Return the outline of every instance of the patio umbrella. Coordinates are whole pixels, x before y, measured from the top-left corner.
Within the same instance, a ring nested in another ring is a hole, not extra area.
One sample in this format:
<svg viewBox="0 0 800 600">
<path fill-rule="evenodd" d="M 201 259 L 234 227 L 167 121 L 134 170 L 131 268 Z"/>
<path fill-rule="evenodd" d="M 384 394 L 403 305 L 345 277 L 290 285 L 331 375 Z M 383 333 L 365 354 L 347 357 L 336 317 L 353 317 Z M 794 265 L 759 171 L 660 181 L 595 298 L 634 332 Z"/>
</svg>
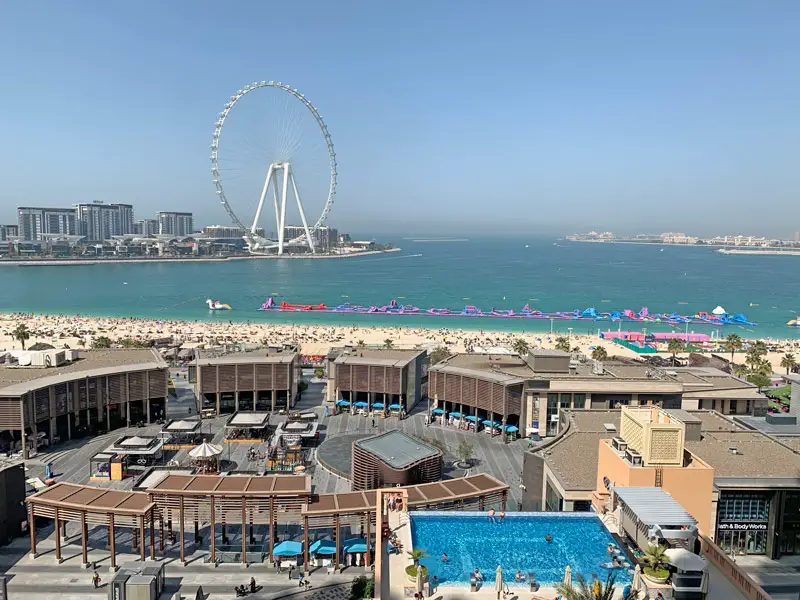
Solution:
<svg viewBox="0 0 800 600">
<path fill-rule="evenodd" d="M 571 586 L 572 582 L 572 578 L 571 569 L 570 565 L 567 565 L 565 569 L 564 577 L 563 582 L 565 586 Z"/>
<path fill-rule="evenodd" d="M 208 443 L 204 441 L 203 443 L 189 451 L 189 456 L 192 458 L 211 458 L 220 455 L 223 451 L 221 447 Z"/>
<path fill-rule="evenodd" d="M 275 546 L 273 550 L 273 555 L 280 556 L 296 556 L 302 553 L 303 549 L 302 543 L 290 540 L 284 540 Z"/>
<path fill-rule="evenodd" d="M 498 595 L 502 593 L 503 589 L 503 577 L 502 566 L 498 565 L 496 572 L 495 589 Z"/>
<path fill-rule="evenodd" d="M 336 405 L 339 406 L 349 406 L 350 403 L 347 401 L 343 399 L 341 399 L 336 401 Z"/>
<path fill-rule="evenodd" d="M 512 425 L 510 426 L 506 426 L 506 431 L 510 433 L 514 433 L 519 431 L 518 427 Z"/>
<path fill-rule="evenodd" d="M 422 594 L 423 588 L 423 579 L 422 572 L 423 570 L 422 565 L 417 565 L 416 574 L 416 591 Z"/>
<path fill-rule="evenodd" d="M 486 419 L 482 421 L 483 426 L 500 427 L 501 424 L 499 422 Z"/>
<path fill-rule="evenodd" d="M 359 401 L 354 403 L 354 406 L 359 408 L 363 408 L 368 406 L 369 405 L 365 402 L 363 401 Z"/>
<path fill-rule="evenodd" d="M 450 412 L 449 415 L 451 417 L 461 418 L 461 413 L 459 412 Z"/>
<path fill-rule="evenodd" d="M 683 571 L 704 571 L 706 567 L 706 561 L 701 557 L 683 548 L 669 548 L 664 553 L 668 563 Z"/>
<path fill-rule="evenodd" d="M 641 568 L 639 564 L 637 564 L 634 570 L 634 573 L 631 585 L 631 589 L 638 592 L 642 586 L 641 575 Z"/>
<path fill-rule="evenodd" d="M 434 414 L 443 414 L 444 412 L 443 410 L 439 408 L 436 408 L 431 411 Z"/>
<path fill-rule="evenodd" d="M 345 540 L 342 545 L 343 551 L 346 553 L 365 553 L 367 549 L 366 544 L 366 539 L 362 538 L 350 538 L 352 539 Z"/>
<path fill-rule="evenodd" d="M 376 402 L 372 404 L 373 409 L 374 408 L 378 408 L 382 409 L 384 408 L 384 404 L 381 402 Z"/>
<path fill-rule="evenodd" d="M 474 416 L 468 415 L 470 416 L 466 416 L 465 419 L 470 421 L 475 422 L 477 421 L 477 418 Z"/>
<path fill-rule="evenodd" d="M 390 406 L 389 404 L 389 409 L 396 410 L 398 410 L 402 408 L 400 404 L 391 404 Z"/>
<path fill-rule="evenodd" d="M 309 551 L 313 554 L 326 555 L 333 555 L 336 553 L 334 541 L 327 539 L 320 539 L 311 544 Z"/>
</svg>

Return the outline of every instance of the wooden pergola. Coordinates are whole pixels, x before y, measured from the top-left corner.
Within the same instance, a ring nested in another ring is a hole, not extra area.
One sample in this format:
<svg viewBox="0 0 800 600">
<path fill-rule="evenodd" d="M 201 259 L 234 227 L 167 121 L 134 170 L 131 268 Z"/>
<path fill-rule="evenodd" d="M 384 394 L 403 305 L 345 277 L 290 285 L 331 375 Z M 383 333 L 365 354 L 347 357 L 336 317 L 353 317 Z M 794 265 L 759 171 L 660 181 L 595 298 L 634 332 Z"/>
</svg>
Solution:
<svg viewBox="0 0 800 600">
<path fill-rule="evenodd" d="M 36 557 L 36 532 L 35 517 L 45 517 L 54 519 L 56 534 L 56 560 L 62 561 L 61 546 L 62 536 L 66 537 L 66 522 L 71 521 L 79 522 L 81 527 L 82 558 L 83 564 L 88 564 L 88 525 L 107 526 L 111 552 L 111 566 L 116 567 L 115 527 L 127 527 L 133 530 L 135 546 L 138 537 L 141 561 L 145 561 L 145 547 L 146 523 L 150 524 L 150 558 L 155 559 L 155 543 L 154 518 L 156 507 L 147 494 L 114 490 L 64 483 L 58 483 L 28 498 L 31 554 Z M 163 532 L 161 543 L 163 548 Z"/>
<path fill-rule="evenodd" d="M 370 540 L 372 528 L 379 516 L 376 490 L 331 494 L 311 495 L 311 477 L 304 475 L 276 475 L 260 476 L 238 475 L 182 475 L 165 473 L 163 478 L 152 483 L 145 491 L 129 492 L 65 483 L 59 483 L 28 498 L 32 556 L 36 556 L 35 517 L 53 518 L 56 524 L 56 558 L 61 561 L 61 537 L 68 521 L 79 522 L 82 528 L 82 558 L 87 563 L 88 525 L 108 526 L 112 568 L 116 566 L 115 527 L 133 528 L 134 547 L 139 539 L 140 560 L 145 561 L 146 523 L 150 529 L 150 558 L 155 559 L 155 522 L 159 522 L 159 551 L 164 552 L 165 523 L 172 540 L 174 518 L 179 522 L 179 560 L 185 561 L 184 535 L 186 519 L 193 521 L 197 538 L 200 524 L 208 522 L 210 529 L 210 561 L 217 562 L 216 527 L 221 524 L 224 539 L 226 524 L 242 524 L 241 561 L 247 565 L 247 525 L 252 539 L 255 524 L 269 525 L 269 561 L 273 560 L 275 532 L 278 522 L 303 525 L 305 565 L 309 564 L 309 533 L 311 529 L 333 528 L 337 562 L 340 555 L 342 524 L 364 532 L 367 541 L 366 564 L 370 564 L 373 555 Z M 480 474 L 468 477 L 394 489 L 405 493 L 408 509 L 453 508 L 460 509 L 470 506 L 483 510 L 487 503 L 498 503 L 505 509 L 509 485 L 488 475 Z"/>
</svg>

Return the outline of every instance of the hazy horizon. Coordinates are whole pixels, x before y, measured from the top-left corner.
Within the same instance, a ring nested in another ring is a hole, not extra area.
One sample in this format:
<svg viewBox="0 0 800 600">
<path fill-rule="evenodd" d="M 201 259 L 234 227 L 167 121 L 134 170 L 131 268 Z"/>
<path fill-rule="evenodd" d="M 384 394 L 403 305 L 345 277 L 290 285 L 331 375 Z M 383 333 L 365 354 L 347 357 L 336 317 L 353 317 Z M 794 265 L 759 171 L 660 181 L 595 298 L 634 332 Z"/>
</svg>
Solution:
<svg viewBox="0 0 800 600">
<path fill-rule="evenodd" d="M 209 158 L 214 122 L 231 95 L 253 81 L 274 80 L 293 85 L 316 105 L 328 125 L 337 154 L 339 187 L 328 224 L 340 230 L 385 235 L 552 235 L 608 230 L 622 234 L 679 231 L 697 235 L 744 234 L 791 238 L 800 225 L 789 221 L 800 181 L 796 155 L 800 134 L 796 108 L 800 100 L 800 4 L 786 0 L 763 5 L 741 0 L 653 4 L 625 1 L 608 6 L 508 2 L 487 6 L 485 2 L 380 4 L 365 2 L 312 2 L 282 6 L 279 14 L 265 3 L 241 2 L 224 6 L 206 1 L 142 2 L 134 4 L 12 0 L 4 5 L 0 31 L 5 92 L 1 98 L 7 142 L 0 151 L 5 170 L 0 223 L 16 223 L 16 206 L 66 206 L 96 200 L 134 204 L 136 219 L 152 218 L 157 210 L 191 210 L 197 226 L 230 223 L 213 190 Z M 251 161 L 255 183 L 267 168 L 257 153 L 270 142 L 267 127 L 276 105 L 253 105 L 251 116 L 234 106 L 220 150 Z M 315 175 L 313 158 L 296 175 L 312 214 L 321 207 L 324 163 Z M 236 193 L 236 213 L 249 223 L 260 190 L 245 192 L 226 171 L 223 181 Z M 297 144 L 312 154 L 315 140 L 297 134 Z M 267 209 L 260 225 L 274 231 Z M 235 125 L 245 133 L 233 149 Z"/>
</svg>

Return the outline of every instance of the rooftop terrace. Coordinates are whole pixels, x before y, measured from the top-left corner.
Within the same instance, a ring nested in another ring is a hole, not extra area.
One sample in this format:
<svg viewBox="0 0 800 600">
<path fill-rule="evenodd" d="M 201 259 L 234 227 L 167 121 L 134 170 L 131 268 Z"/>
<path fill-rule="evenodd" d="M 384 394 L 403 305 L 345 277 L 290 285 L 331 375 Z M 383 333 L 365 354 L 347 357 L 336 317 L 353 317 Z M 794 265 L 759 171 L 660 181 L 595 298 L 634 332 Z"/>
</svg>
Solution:
<svg viewBox="0 0 800 600">
<path fill-rule="evenodd" d="M 378 435 L 355 441 L 354 444 L 365 451 L 375 456 L 386 464 L 395 469 L 403 469 L 426 458 L 434 457 L 442 454 L 441 450 L 399 430 L 390 430 Z"/>
<path fill-rule="evenodd" d="M 349 348 L 347 349 L 342 349 L 335 360 L 335 364 L 379 365 L 402 368 L 417 358 L 420 354 L 424 354 L 426 351 L 415 349 L 389 349 L 367 348 Z"/>
</svg>

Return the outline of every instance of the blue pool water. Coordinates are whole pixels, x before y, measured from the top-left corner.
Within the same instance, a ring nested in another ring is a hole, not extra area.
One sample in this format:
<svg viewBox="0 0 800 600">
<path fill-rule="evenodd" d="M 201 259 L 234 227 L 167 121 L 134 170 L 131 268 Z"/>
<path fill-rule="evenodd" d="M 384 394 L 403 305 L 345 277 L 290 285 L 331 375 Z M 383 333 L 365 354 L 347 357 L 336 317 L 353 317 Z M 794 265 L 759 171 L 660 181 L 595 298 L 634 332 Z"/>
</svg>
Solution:
<svg viewBox="0 0 800 600">
<path fill-rule="evenodd" d="M 550 513 L 509 513 L 502 522 L 491 523 L 486 513 L 463 512 L 412 513 L 411 523 L 413 547 L 425 549 L 429 556 L 421 561 L 429 570 L 430 577 L 436 575 L 441 584 L 459 585 L 468 584 L 470 574 L 478 567 L 488 582 L 493 584 L 498 564 L 503 566 L 505 583 L 513 586 L 516 571 L 533 572 L 541 585 L 548 586 L 563 580 L 566 565 L 570 565 L 574 577 L 580 573 L 589 581 L 595 573 L 604 582 L 610 571 L 600 565 L 609 561 L 607 546 L 615 541 L 596 515 L 581 513 L 558 514 Z M 617 569 L 617 584 L 630 583 L 630 573 L 625 569 Z M 449 555 L 447 564 L 440 561 L 443 553 Z M 552 543 L 545 540 L 546 534 L 552 535 Z"/>
</svg>

